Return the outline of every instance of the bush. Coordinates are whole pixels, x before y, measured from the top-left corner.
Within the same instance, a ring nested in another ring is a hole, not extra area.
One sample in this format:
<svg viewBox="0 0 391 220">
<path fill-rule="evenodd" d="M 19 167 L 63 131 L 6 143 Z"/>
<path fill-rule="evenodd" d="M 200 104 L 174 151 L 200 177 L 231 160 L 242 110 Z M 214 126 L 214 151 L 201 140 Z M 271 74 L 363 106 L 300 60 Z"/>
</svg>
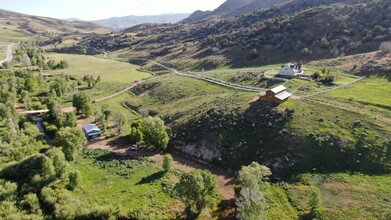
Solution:
<svg viewBox="0 0 391 220">
<path fill-rule="evenodd" d="M 173 158 L 170 154 L 166 154 L 164 157 L 163 165 L 163 169 L 167 172 L 170 172 L 172 170 L 173 166 Z"/>
<path fill-rule="evenodd" d="M 385 54 L 390 53 L 391 51 L 391 42 L 384 42 L 380 44 L 379 50 L 380 50 Z"/>
<path fill-rule="evenodd" d="M 69 182 L 67 186 L 68 189 L 73 191 L 76 187 L 78 187 L 81 181 L 81 176 L 79 172 L 78 171 L 74 171 L 70 173 L 69 174 L 68 176 Z"/>
</svg>

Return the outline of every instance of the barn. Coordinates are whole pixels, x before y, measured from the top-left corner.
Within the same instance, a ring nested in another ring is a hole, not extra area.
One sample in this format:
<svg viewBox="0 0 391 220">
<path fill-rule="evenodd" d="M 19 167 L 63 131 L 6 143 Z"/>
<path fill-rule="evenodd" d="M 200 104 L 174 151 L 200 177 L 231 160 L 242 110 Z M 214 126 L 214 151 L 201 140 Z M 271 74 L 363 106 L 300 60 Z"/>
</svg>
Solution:
<svg viewBox="0 0 391 220">
<path fill-rule="evenodd" d="M 88 140 L 89 139 L 95 139 L 101 136 L 102 132 L 101 131 L 96 125 L 97 124 L 87 124 L 83 126 L 83 130 Z"/>
<path fill-rule="evenodd" d="M 292 95 L 292 94 L 286 91 L 286 87 L 285 87 L 282 85 L 266 91 L 266 93 L 261 93 L 259 100 L 272 103 L 281 103 L 287 101 Z"/>
</svg>

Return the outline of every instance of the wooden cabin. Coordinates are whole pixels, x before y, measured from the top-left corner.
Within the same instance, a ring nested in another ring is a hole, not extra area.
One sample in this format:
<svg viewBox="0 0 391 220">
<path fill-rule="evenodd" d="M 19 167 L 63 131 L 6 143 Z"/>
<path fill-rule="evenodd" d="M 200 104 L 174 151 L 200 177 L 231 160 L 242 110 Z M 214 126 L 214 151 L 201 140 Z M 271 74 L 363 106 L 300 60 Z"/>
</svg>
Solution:
<svg viewBox="0 0 391 220">
<path fill-rule="evenodd" d="M 285 87 L 282 85 L 266 91 L 266 93 L 261 93 L 259 100 L 272 103 L 281 103 L 287 101 L 292 95 L 291 93 L 287 92 Z"/>
</svg>

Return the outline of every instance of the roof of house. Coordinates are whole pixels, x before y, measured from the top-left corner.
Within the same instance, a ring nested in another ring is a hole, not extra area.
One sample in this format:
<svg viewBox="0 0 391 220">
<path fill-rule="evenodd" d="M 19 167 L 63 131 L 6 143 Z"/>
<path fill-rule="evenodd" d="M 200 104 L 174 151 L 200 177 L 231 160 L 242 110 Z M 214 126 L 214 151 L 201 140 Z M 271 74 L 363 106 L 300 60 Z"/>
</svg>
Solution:
<svg viewBox="0 0 391 220">
<path fill-rule="evenodd" d="M 276 94 L 281 92 L 285 90 L 287 90 L 285 89 L 287 88 L 282 85 L 279 86 L 272 89 L 271 90 L 272 92 Z"/>
<path fill-rule="evenodd" d="M 280 100 L 284 100 L 290 97 L 291 95 L 292 97 L 292 94 L 286 91 L 285 91 L 283 92 L 282 92 L 276 95 L 275 97 Z"/>
<path fill-rule="evenodd" d="M 87 124 L 83 126 L 83 128 L 86 133 L 97 132 L 101 132 L 101 130 L 95 125 L 97 124 Z"/>
</svg>

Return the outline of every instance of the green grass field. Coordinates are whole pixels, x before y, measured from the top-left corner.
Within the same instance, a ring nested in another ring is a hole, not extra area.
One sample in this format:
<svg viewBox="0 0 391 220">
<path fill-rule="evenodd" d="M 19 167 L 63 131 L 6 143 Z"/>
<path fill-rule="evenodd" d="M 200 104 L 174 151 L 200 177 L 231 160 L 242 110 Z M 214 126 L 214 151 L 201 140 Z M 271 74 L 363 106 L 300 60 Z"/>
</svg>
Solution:
<svg viewBox="0 0 391 220">
<path fill-rule="evenodd" d="M 320 215 L 316 219 L 385 219 L 390 219 L 391 215 L 391 204 L 389 201 L 391 197 L 391 175 L 380 176 L 356 174 L 334 173 L 336 174 L 304 174 L 300 176 L 301 182 L 293 184 L 282 184 L 281 187 L 284 188 L 291 204 L 302 216 L 309 212 L 311 208 L 310 205 L 309 193 L 312 187 L 319 188 L 321 195 L 321 202 Z"/>
<path fill-rule="evenodd" d="M 101 76 L 102 82 L 113 83 L 121 83 L 128 84 L 140 79 L 149 77 L 150 74 L 138 71 L 139 66 L 133 65 L 129 63 L 121 62 L 108 59 L 104 59 L 91 56 L 82 55 L 60 54 L 50 53 L 46 55 L 52 59 L 56 60 L 58 62 L 61 60 L 66 60 L 69 64 L 69 68 L 61 70 L 51 71 L 50 73 L 58 74 L 62 73 L 70 75 L 81 76 L 81 77 L 88 74 L 96 76 Z"/>
<path fill-rule="evenodd" d="M 84 155 L 76 164 L 72 164 L 72 168 L 79 170 L 82 177 L 81 185 L 73 192 L 73 196 L 86 204 L 93 206 L 111 205 L 115 207 L 119 207 L 126 213 L 143 209 L 147 213 L 155 213 L 161 219 L 168 218 L 173 218 L 173 208 L 180 206 L 180 202 L 174 199 L 169 195 L 169 191 L 163 188 L 172 184 L 168 177 L 159 169 L 155 167 L 153 163 L 146 160 L 133 160 L 118 156 L 113 156 L 111 152 L 100 150 L 84 150 Z"/>
<path fill-rule="evenodd" d="M 391 82 L 384 78 L 370 77 L 347 87 L 330 92 L 328 95 L 339 98 L 348 99 L 354 99 L 354 100 L 362 103 L 371 105 L 376 106 L 384 106 L 390 108 L 391 104 Z"/>
</svg>

